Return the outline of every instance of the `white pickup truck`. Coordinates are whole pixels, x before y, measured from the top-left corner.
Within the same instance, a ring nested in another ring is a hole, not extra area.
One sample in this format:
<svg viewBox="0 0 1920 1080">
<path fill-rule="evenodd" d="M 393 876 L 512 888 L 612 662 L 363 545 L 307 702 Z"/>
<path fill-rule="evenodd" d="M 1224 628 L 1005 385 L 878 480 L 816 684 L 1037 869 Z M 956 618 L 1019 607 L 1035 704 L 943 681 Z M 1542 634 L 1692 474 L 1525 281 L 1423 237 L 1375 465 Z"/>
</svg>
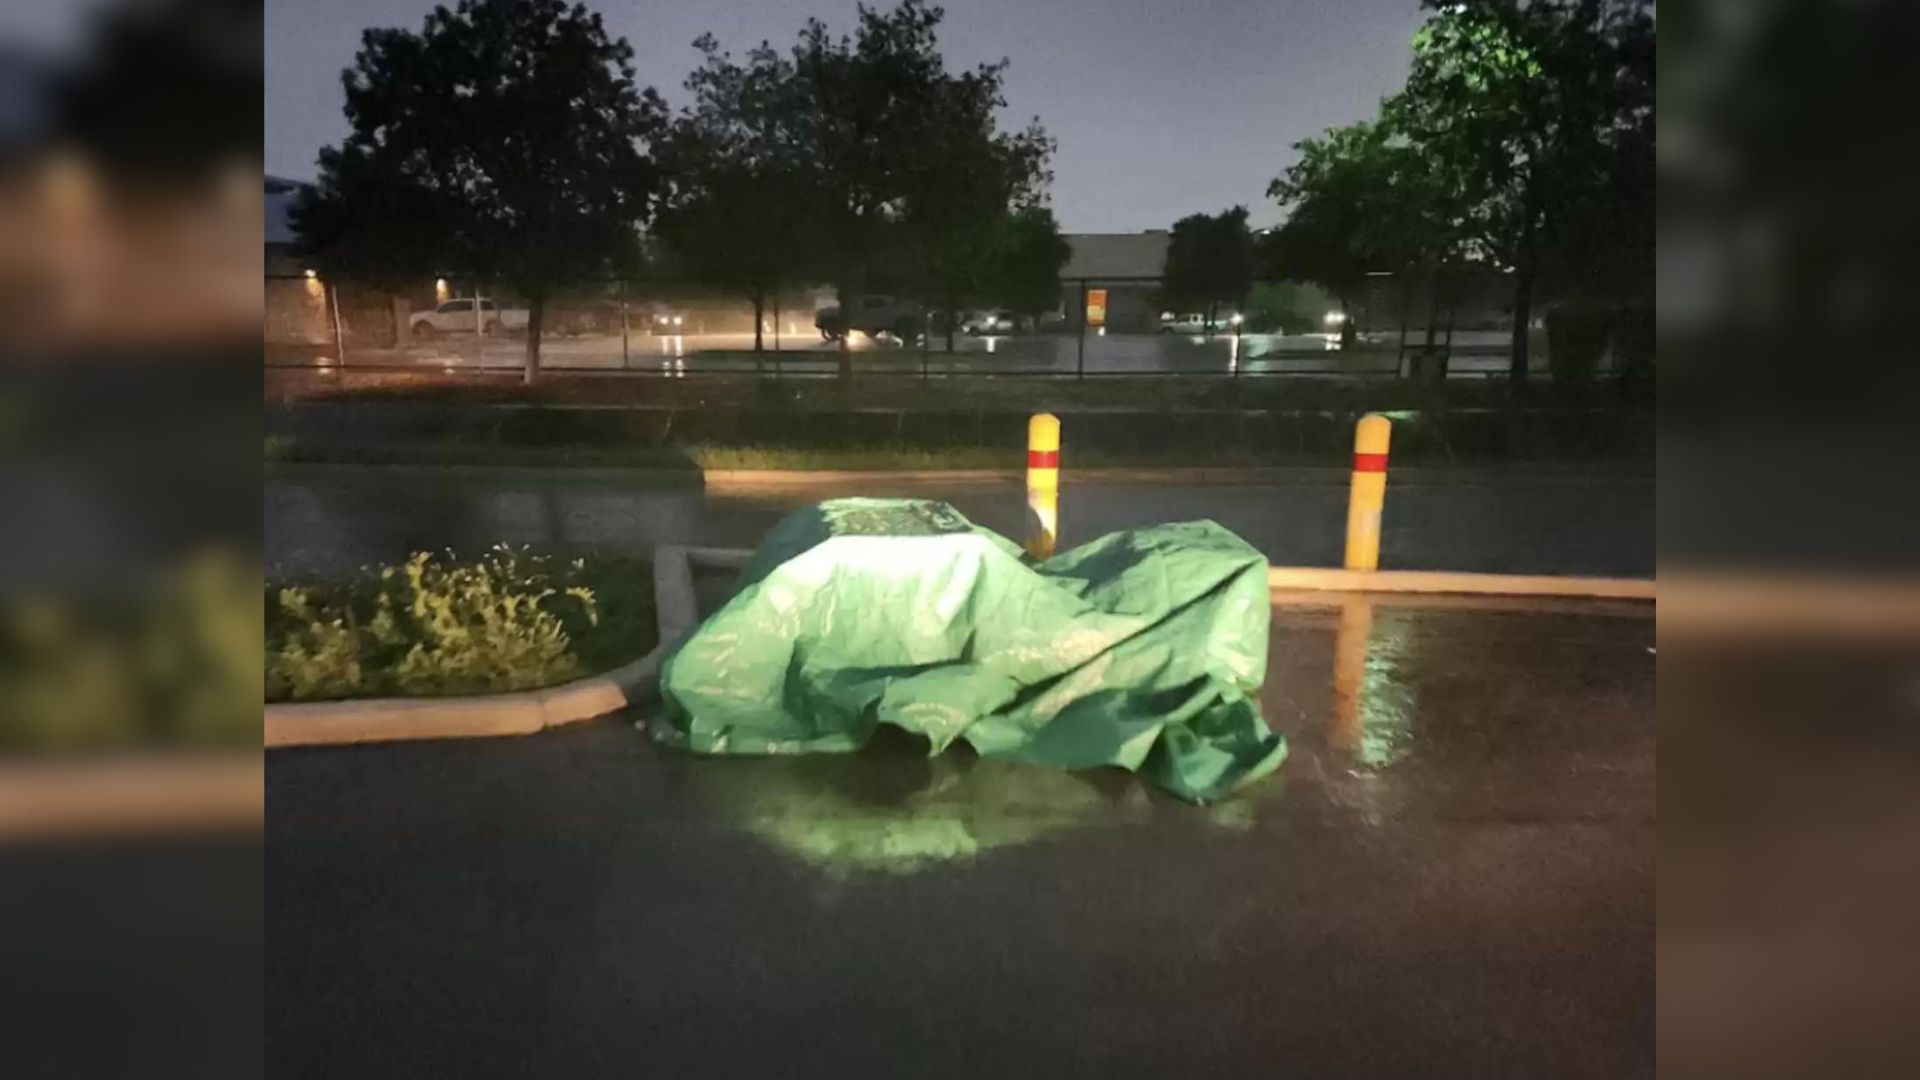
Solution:
<svg viewBox="0 0 1920 1080">
<path fill-rule="evenodd" d="M 409 322 L 410 333 L 415 337 L 429 339 L 441 334 L 475 333 L 476 320 L 472 297 L 446 301 L 429 310 L 412 312 Z M 523 332 L 528 327 L 529 311 L 524 308 L 499 308 L 491 298 L 480 298 L 479 327 L 484 334 L 499 334 L 502 330 Z"/>
</svg>

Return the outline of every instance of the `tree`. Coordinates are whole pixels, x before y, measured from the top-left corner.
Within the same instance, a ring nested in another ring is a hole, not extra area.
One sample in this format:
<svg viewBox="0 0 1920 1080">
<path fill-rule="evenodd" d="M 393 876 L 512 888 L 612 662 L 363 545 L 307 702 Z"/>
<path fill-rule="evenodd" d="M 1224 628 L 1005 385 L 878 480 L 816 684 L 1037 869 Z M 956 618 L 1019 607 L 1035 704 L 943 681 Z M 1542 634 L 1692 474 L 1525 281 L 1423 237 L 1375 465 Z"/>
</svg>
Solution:
<svg viewBox="0 0 1920 1080">
<path fill-rule="evenodd" d="M 1336 296 L 1348 316 L 1342 324 L 1342 345 L 1349 348 L 1355 340 L 1354 302 L 1364 290 L 1366 276 L 1373 272 L 1398 272 L 1407 297 L 1415 272 L 1435 279 L 1456 254 L 1460 213 L 1450 177 L 1421 158 L 1397 127 L 1391 102 L 1381 120 L 1332 129 L 1321 136 L 1296 143 L 1297 162 L 1271 183 L 1267 192 L 1289 210 L 1288 220 L 1272 234 L 1266 254 L 1270 269 L 1284 279 L 1317 283 Z M 1429 348 L 1435 320 L 1428 318 Z"/>
<path fill-rule="evenodd" d="M 1580 261 L 1579 246 L 1593 238 L 1594 207 L 1613 203 L 1618 192 L 1607 191 L 1643 134 L 1651 140 L 1653 23 L 1650 0 L 1425 0 L 1435 11 L 1415 38 L 1412 71 L 1394 110 L 1420 155 L 1461 180 L 1471 206 L 1466 218 L 1472 241 L 1513 274 L 1515 302 L 1510 374 L 1516 388 L 1525 389 L 1533 306 L 1543 274 Z"/>
<path fill-rule="evenodd" d="M 1345 317 L 1341 325 L 1341 348 L 1350 348 L 1355 341 L 1356 301 L 1364 289 L 1366 274 L 1396 262 L 1389 250 L 1396 242 L 1400 209 L 1395 200 L 1394 174 L 1398 167 L 1385 125 L 1360 122 L 1296 144 L 1298 161 L 1269 185 L 1268 194 L 1290 210 L 1288 219 L 1272 234 L 1268 253 L 1273 271 L 1286 280 L 1316 282 L 1337 297 Z"/>
<path fill-rule="evenodd" d="M 837 290 L 842 312 L 850 312 L 861 277 L 882 253 L 905 196 L 902 181 L 910 156 L 927 140 L 924 118 L 932 112 L 944 64 L 936 49 L 935 29 L 943 13 L 913 0 L 888 12 L 861 6 L 855 37 L 834 37 L 818 19 L 808 21 L 791 55 L 806 107 L 797 132 L 822 195 L 819 210 L 820 255 Z M 853 374 L 845 337 L 841 338 L 840 371 L 843 379 Z"/>
<path fill-rule="evenodd" d="M 1005 60 L 937 80 L 929 97 L 932 104 L 920 147 L 908 157 L 902 177 L 904 194 L 894 240 L 899 263 L 925 304 L 946 311 L 947 350 L 951 352 L 961 311 L 987 296 L 1013 241 L 1013 214 L 1022 207 L 1043 205 L 1053 143 L 1036 120 L 1021 132 L 999 133 L 995 113 L 1006 105 L 1001 86 L 1007 65 Z"/>
<path fill-rule="evenodd" d="M 1019 209 L 1009 219 L 1007 241 L 995 272 L 991 294 L 998 303 L 1035 323 L 1043 313 L 1054 310 L 1061 300 L 1060 272 L 1071 256 L 1071 247 L 1062 235 L 1051 210 L 1044 206 L 1034 205 Z"/>
<path fill-rule="evenodd" d="M 1162 290 L 1168 302 L 1181 307 L 1197 307 L 1204 310 L 1206 334 L 1212 334 L 1220 303 L 1240 304 L 1248 293 L 1254 274 L 1254 242 L 1247 225 L 1248 209 L 1242 205 L 1215 215 L 1195 214 L 1178 220 L 1171 230 L 1163 272 Z"/>
<path fill-rule="evenodd" d="M 638 224 L 647 219 L 658 177 L 646 149 L 662 129 L 666 109 L 655 93 L 636 87 L 627 42 L 608 38 L 598 14 L 560 0 L 461 0 L 455 8 L 435 7 L 417 34 L 397 29 L 367 30 L 353 66 L 342 74 L 350 133 L 342 145 L 321 150 L 319 183 L 293 214 L 303 242 L 336 268 L 408 275 L 452 266 L 507 281 L 526 297 L 529 307 L 524 378 L 531 384 L 537 373 L 545 302 L 556 283 L 607 273 L 614 261 L 631 256 Z"/>
<path fill-rule="evenodd" d="M 944 114 L 924 152 L 915 156 L 906 176 L 906 195 L 894 240 L 900 264 L 923 302 L 946 312 L 947 350 L 952 351 L 960 312 L 991 294 L 1014 241 L 1014 217 L 1019 208 L 1036 205 L 1044 195 L 1045 163 L 1053 144 L 1037 125 L 1009 136 L 994 132 L 993 110 L 1002 104 L 998 89 L 999 67 L 951 80 L 938 94 Z"/>
<path fill-rule="evenodd" d="M 955 292 L 970 284 L 989 245 L 968 234 L 994 229 L 1011 201 L 1044 182 L 1043 158 L 1050 146 L 1036 127 L 1009 139 L 994 132 L 994 111 L 1001 103 L 1002 62 L 955 74 L 948 71 L 938 49 L 937 28 L 945 13 L 918 0 L 906 0 L 890 11 L 861 7 L 855 35 L 834 37 L 818 19 L 808 22 L 792 52 L 793 71 L 806 105 L 797 121 L 796 144 L 805 147 L 818 202 L 818 249 L 846 310 L 863 278 L 885 265 L 926 289 L 930 282 Z M 841 374 L 849 377 L 853 368 L 842 339 Z M 944 162 L 954 173 L 941 178 L 932 162 Z M 930 248 L 904 248 L 901 241 L 909 236 Z"/>
<path fill-rule="evenodd" d="M 669 186 L 654 227 L 680 267 L 702 282 L 743 296 L 754 305 L 754 352 L 762 352 L 765 308 L 769 295 L 797 280 L 807 265 L 817 205 L 804 149 L 792 138 L 804 107 L 792 62 L 764 44 L 750 52 L 744 64 L 734 61 L 709 34 L 695 43 L 705 59 L 684 83 L 695 99 L 674 121 L 658 155 Z"/>
</svg>

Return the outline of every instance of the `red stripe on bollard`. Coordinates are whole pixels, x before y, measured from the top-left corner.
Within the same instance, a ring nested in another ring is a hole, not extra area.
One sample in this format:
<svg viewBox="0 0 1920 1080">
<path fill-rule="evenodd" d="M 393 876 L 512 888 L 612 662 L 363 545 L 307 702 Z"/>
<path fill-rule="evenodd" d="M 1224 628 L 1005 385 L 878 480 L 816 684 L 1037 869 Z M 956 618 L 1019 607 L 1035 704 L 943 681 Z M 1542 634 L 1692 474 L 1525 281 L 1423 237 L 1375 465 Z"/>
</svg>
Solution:
<svg viewBox="0 0 1920 1080">
<path fill-rule="evenodd" d="M 1028 454 L 1028 467 L 1032 469 L 1059 468 L 1059 451 L 1048 451 L 1030 450 Z"/>
<path fill-rule="evenodd" d="M 1387 472 L 1388 454 L 1355 453 L 1352 471 L 1359 472 Z"/>
</svg>

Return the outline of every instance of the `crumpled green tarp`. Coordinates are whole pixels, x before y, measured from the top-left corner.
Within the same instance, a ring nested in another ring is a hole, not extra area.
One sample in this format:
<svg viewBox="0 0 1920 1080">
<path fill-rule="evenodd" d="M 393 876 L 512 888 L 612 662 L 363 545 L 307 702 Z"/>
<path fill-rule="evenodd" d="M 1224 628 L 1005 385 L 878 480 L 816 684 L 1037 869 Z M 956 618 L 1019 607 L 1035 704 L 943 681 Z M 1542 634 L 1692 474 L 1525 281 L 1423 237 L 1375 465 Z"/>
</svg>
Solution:
<svg viewBox="0 0 1920 1080">
<path fill-rule="evenodd" d="M 795 512 L 769 532 L 729 600 L 672 653 L 662 672 L 663 714 L 651 729 L 663 742 L 708 754 L 774 754 L 855 750 L 884 722 L 928 738 L 935 754 L 960 738 L 982 755 L 1064 768 L 1116 765 L 1137 771 L 1183 799 L 1209 801 L 1275 769 L 1285 756 L 1285 741 L 1262 722 L 1255 697 L 1265 675 L 1269 620 L 1265 557 L 1210 520 L 1117 532 L 1035 564 L 1015 545 L 937 501 L 846 499 Z"/>
</svg>

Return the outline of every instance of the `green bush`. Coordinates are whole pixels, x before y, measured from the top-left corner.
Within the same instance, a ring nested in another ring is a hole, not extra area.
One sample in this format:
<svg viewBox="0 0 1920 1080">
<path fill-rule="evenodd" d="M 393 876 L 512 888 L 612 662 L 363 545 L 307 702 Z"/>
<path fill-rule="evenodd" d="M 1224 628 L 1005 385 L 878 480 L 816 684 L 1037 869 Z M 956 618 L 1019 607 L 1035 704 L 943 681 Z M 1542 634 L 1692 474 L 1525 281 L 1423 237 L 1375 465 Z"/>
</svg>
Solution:
<svg viewBox="0 0 1920 1080">
<path fill-rule="evenodd" d="M 0 601 L 0 752 L 88 752 L 108 749 L 258 747 L 260 738 L 261 614 L 255 600 L 260 583 L 259 566 L 235 551 L 215 546 L 186 554 L 153 568 L 118 577 L 102 587 L 19 594 Z"/>
<path fill-rule="evenodd" d="M 565 559 L 501 546 L 470 562 L 420 552 L 401 565 L 367 570 L 343 581 L 268 589 L 266 689 L 268 700 L 305 700 L 361 696 L 461 694 L 522 690 L 555 684 L 635 658 L 651 647 L 654 637 L 649 573 L 643 561 L 623 558 Z"/>
<path fill-rule="evenodd" d="M 1334 304 L 1318 287 L 1302 283 L 1283 282 L 1267 282 L 1254 285 L 1250 291 L 1244 306 L 1247 331 L 1259 333 L 1311 333 L 1322 329 L 1324 313 Z"/>
<path fill-rule="evenodd" d="M 1554 309 L 1547 314 L 1547 357 L 1557 388 L 1568 391 L 1579 391 L 1589 384 L 1607 346 L 1612 324 L 1608 311 L 1601 307 L 1579 304 L 1567 304 Z"/>
</svg>

